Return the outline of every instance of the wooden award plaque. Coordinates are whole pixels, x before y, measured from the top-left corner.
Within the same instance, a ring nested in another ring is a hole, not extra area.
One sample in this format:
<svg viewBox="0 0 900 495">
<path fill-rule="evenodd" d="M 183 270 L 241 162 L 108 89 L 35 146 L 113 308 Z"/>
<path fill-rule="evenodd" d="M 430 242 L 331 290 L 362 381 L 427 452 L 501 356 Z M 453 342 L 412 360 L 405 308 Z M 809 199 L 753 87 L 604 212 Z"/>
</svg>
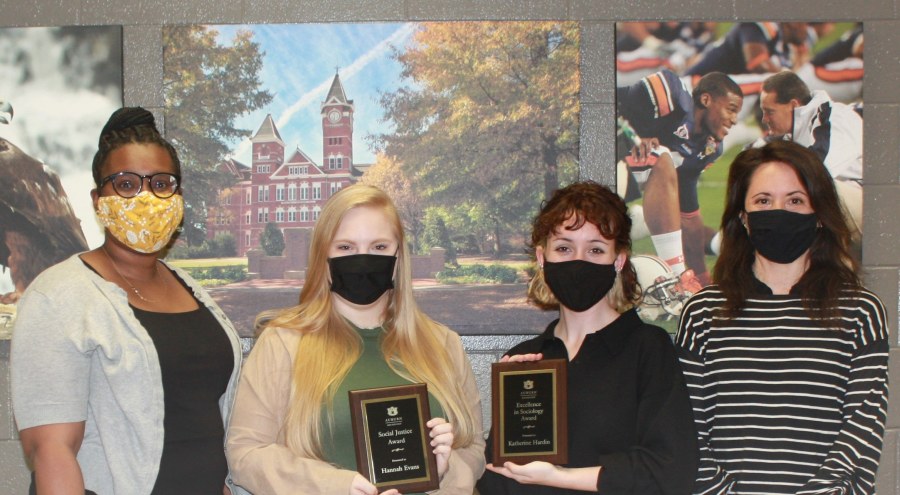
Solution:
<svg viewBox="0 0 900 495">
<path fill-rule="evenodd" d="M 567 430 L 567 362 L 563 358 L 529 362 L 492 363 L 492 371 L 493 465 L 500 465 L 507 460 L 519 464 L 539 460 L 557 464 L 566 464 L 568 451 Z"/>
<path fill-rule="evenodd" d="M 426 384 L 413 384 L 399 386 L 350 391 L 349 397 L 358 471 L 377 487 L 379 492 L 393 488 L 406 492 L 422 492 L 440 488 L 435 455 L 432 451 L 426 423 L 431 419 Z"/>
</svg>

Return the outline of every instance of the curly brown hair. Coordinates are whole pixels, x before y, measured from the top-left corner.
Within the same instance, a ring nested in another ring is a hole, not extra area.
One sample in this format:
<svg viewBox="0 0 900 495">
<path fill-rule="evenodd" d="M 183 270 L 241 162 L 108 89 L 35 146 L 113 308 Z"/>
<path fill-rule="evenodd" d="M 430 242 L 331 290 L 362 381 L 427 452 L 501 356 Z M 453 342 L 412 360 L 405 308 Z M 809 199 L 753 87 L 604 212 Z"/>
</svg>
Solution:
<svg viewBox="0 0 900 495">
<path fill-rule="evenodd" d="M 641 298 L 641 290 L 637 282 L 637 276 L 629 257 L 632 244 L 630 234 L 632 222 L 627 212 L 627 207 L 622 199 L 607 187 L 591 181 L 581 181 L 557 190 L 542 205 L 540 213 L 534 218 L 530 246 L 533 255 L 538 246 L 545 247 L 549 236 L 561 228 L 568 230 L 577 230 L 587 222 L 596 226 L 603 237 L 613 241 L 616 253 L 626 253 L 626 259 L 610 295 L 616 309 L 621 312 L 638 304 Z M 538 307 L 546 310 L 559 309 L 559 303 L 544 281 L 543 270 L 539 267 L 528 288 L 528 301 Z M 574 222 L 567 224 L 574 216 Z"/>
</svg>

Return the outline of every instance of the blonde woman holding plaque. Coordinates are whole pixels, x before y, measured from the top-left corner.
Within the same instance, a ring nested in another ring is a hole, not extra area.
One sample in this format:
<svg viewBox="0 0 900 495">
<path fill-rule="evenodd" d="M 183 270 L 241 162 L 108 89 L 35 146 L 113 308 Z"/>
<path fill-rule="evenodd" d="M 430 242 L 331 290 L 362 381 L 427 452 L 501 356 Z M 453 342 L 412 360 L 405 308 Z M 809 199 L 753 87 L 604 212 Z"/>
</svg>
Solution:
<svg viewBox="0 0 900 495">
<path fill-rule="evenodd" d="M 348 397 L 349 390 L 427 383 L 432 417 L 425 431 L 436 458 L 441 494 L 470 494 L 484 467 L 480 396 L 459 336 L 426 316 L 417 307 L 412 294 L 410 257 L 397 210 L 385 192 L 371 186 L 353 185 L 338 192 L 326 203 L 312 235 L 306 280 L 297 306 L 263 315 L 268 320 L 244 368 L 237 394 L 234 414 L 228 431 L 227 454 L 236 483 L 253 493 L 278 494 L 376 495 L 379 489 L 357 471 Z M 388 489 L 381 495 L 399 493 Z"/>
</svg>

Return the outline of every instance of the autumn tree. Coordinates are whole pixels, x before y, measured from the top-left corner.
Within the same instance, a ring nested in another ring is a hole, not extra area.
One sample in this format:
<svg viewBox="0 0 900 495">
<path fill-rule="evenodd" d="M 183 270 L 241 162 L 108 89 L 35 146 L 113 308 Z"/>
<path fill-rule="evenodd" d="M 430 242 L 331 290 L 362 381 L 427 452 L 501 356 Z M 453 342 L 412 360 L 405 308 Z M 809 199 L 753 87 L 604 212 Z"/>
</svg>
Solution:
<svg viewBox="0 0 900 495">
<path fill-rule="evenodd" d="M 400 162 L 407 176 L 429 204 L 471 209 L 491 223 L 493 251 L 499 254 L 503 234 L 522 232 L 542 199 L 576 175 L 579 138 L 579 31 L 576 22 L 485 22 L 481 23 L 424 23 L 416 34 L 410 48 L 394 55 L 403 67 L 404 86 L 381 97 L 387 121 L 393 124 L 394 131 L 376 137 L 375 144 Z"/>
<path fill-rule="evenodd" d="M 272 95 L 263 88 L 259 75 L 263 65 L 262 54 L 250 31 L 238 31 L 228 45 L 218 43 L 218 31 L 202 25 L 167 26 L 163 31 L 164 59 L 164 93 L 166 105 L 166 134 L 179 152 L 187 186 L 184 193 L 186 205 L 184 234 L 191 245 L 200 244 L 205 238 L 207 207 L 215 203 L 218 192 L 233 183 L 235 177 L 216 169 L 219 163 L 229 151 L 229 144 L 250 134 L 251 130 L 235 127 L 236 118 L 262 107 L 271 101 Z"/>
<path fill-rule="evenodd" d="M 412 238 L 413 244 L 416 250 L 420 250 L 420 236 L 424 227 L 424 204 L 419 194 L 414 189 L 396 160 L 388 156 L 378 153 L 374 164 L 367 170 L 359 181 L 363 183 L 378 187 L 390 196 L 396 206 L 407 231 Z"/>
</svg>

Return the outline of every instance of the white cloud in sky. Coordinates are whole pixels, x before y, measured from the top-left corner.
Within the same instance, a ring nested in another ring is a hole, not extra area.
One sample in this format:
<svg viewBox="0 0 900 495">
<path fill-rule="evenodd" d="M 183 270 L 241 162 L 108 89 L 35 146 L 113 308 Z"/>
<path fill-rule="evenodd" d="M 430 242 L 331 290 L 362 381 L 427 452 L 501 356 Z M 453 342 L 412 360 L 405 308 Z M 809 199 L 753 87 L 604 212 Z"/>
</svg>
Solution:
<svg viewBox="0 0 900 495">
<path fill-rule="evenodd" d="M 408 23 L 401 25 L 388 36 L 374 44 L 370 49 L 355 58 L 349 65 L 339 70 L 341 80 L 345 87 L 367 67 L 387 56 L 392 46 L 402 45 L 416 30 L 416 24 Z M 333 74 L 329 75 L 313 88 L 299 95 L 278 115 L 274 117 L 276 126 L 281 130 L 289 126 L 300 111 L 309 109 L 310 105 L 318 105 L 324 98 L 333 80 Z M 274 58 L 278 60 L 291 60 L 297 57 L 296 45 L 285 43 L 274 43 L 263 48 L 267 51 L 274 51 Z M 303 42 L 320 46 L 311 50 L 317 53 L 333 53 L 341 42 L 326 36 L 317 36 Z M 249 157 L 252 144 L 248 138 L 241 141 L 231 154 L 236 157 Z M 280 78 L 288 77 L 293 87 L 302 87 L 303 82 L 300 77 L 294 76 L 295 72 L 279 70 Z M 352 33 L 340 33 L 350 38 Z M 278 86 L 285 87 L 283 79 Z M 286 144 L 290 150 L 292 144 L 288 141 Z M 322 63 L 316 62 L 318 68 Z M 309 112 L 300 115 L 305 117 Z M 352 99 L 353 95 L 347 95 Z"/>
</svg>

